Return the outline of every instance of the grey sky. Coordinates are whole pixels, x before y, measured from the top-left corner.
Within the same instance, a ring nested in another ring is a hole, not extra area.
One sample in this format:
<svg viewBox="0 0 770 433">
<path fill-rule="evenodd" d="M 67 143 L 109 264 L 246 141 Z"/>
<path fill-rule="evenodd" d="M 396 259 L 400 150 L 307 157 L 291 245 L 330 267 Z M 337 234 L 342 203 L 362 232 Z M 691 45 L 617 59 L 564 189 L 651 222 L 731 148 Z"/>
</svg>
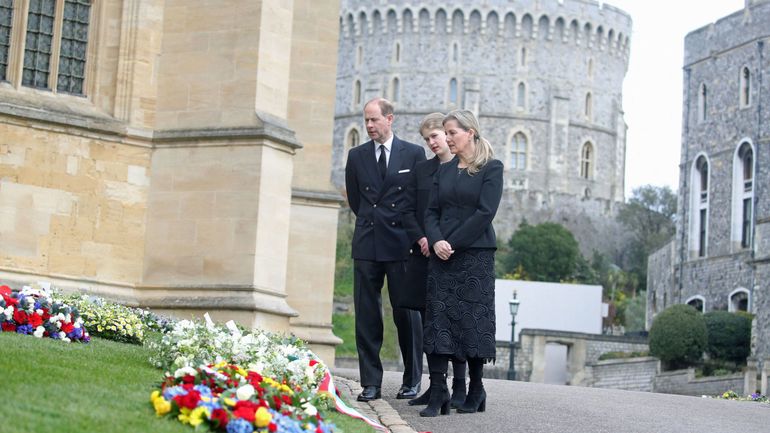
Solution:
<svg viewBox="0 0 770 433">
<path fill-rule="evenodd" d="M 633 20 L 630 62 L 624 85 L 623 105 L 628 126 L 626 168 L 626 197 L 634 187 L 649 184 L 660 186 L 667 185 L 674 189 L 678 186 L 678 167 L 680 154 L 682 109 L 682 69 L 684 37 L 688 33 L 743 8 L 745 0 L 613 0 L 605 2 L 629 13 Z"/>
</svg>

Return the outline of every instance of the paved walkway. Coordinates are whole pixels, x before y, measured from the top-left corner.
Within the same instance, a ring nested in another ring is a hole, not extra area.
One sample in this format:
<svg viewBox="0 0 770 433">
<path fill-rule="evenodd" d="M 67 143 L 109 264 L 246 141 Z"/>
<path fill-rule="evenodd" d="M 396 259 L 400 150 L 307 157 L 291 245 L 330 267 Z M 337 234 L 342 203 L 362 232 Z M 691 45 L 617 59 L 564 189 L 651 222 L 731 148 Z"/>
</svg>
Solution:
<svg viewBox="0 0 770 433">
<path fill-rule="evenodd" d="M 395 396 L 401 381 L 401 372 L 385 372 L 383 384 L 383 400 L 367 403 L 357 403 L 370 416 L 379 416 L 382 423 L 396 433 L 426 432 L 441 433 L 722 433 L 730 432 L 749 433 L 770 433 L 770 404 L 731 401 L 661 394 L 539 384 L 488 379 L 484 383 L 488 396 L 486 412 L 474 414 L 458 414 L 453 410 L 450 415 L 424 419 L 418 415 L 419 407 L 408 406 L 405 400 L 396 400 Z M 354 402 L 360 387 L 356 382 L 359 378 L 357 369 L 338 368 L 332 371 L 342 384 L 341 389 L 352 396 L 349 401 Z M 421 383 L 424 390 L 428 385 L 427 374 Z"/>
</svg>

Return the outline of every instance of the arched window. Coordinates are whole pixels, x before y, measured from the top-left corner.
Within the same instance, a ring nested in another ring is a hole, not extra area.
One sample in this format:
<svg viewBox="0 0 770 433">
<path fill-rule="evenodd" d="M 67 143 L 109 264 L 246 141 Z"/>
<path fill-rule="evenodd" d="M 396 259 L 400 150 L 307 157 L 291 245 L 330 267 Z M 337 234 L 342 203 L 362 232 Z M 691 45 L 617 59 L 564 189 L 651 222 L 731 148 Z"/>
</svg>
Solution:
<svg viewBox="0 0 770 433">
<path fill-rule="evenodd" d="M 587 120 L 592 120 L 592 96 L 591 92 L 587 92 L 586 96 L 585 97 L 585 102 L 584 113 Z"/>
<path fill-rule="evenodd" d="M 704 122 L 707 118 L 707 110 L 708 106 L 707 101 L 708 93 L 707 88 L 705 84 L 701 84 L 698 95 L 698 118 L 699 122 Z"/>
<path fill-rule="evenodd" d="M 391 82 L 391 99 L 394 103 L 399 101 L 400 97 L 400 80 L 396 77 L 394 77 Z"/>
<path fill-rule="evenodd" d="M 452 43 L 452 62 L 457 63 L 459 60 L 459 46 L 457 42 Z"/>
<path fill-rule="evenodd" d="M 709 164 L 705 155 L 700 155 L 695 159 L 691 172 L 690 228 L 690 250 L 692 254 L 698 257 L 705 257 L 707 253 L 707 239 L 708 219 L 709 197 Z"/>
<path fill-rule="evenodd" d="M 400 63 L 401 59 L 401 46 L 400 42 L 396 42 L 394 46 L 394 48 L 393 59 L 395 63 Z"/>
<path fill-rule="evenodd" d="M 526 136 L 521 131 L 514 134 L 511 143 L 510 168 L 516 170 L 527 170 L 527 158 L 528 144 Z"/>
<path fill-rule="evenodd" d="M 363 59 L 363 50 L 362 46 L 359 45 L 357 48 L 356 53 L 356 67 L 360 67 L 362 65 Z"/>
<path fill-rule="evenodd" d="M 686 304 L 691 306 L 700 312 L 703 313 L 705 312 L 705 299 L 703 296 L 697 295 L 692 297 L 687 300 Z"/>
<path fill-rule="evenodd" d="M 585 179 L 592 179 L 593 160 L 594 156 L 593 147 L 590 142 L 585 142 L 581 150 L 580 169 L 580 176 Z"/>
<path fill-rule="evenodd" d="M 729 312 L 737 312 L 739 311 L 748 312 L 750 307 L 750 294 L 748 290 L 743 288 L 738 288 L 732 292 L 729 296 L 728 309 Z"/>
<path fill-rule="evenodd" d="M 752 241 L 754 182 L 753 183 L 754 171 L 754 154 L 752 145 L 747 141 L 743 141 L 736 150 L 733 162 L 733 183 L 732 222 L 731 239 L 734 245 L 740 245 L 740 248 L 747 248 L 751 246 Z"/>
<path fill-rule="evenodd" d="M 360 143 L 360 135 L 357 129 L 354 126 L 348 133 L 344 145 L 344 150 L 342 158 L 342 163 L 343 167 L 346 166 L 347 160 L 347 156 L 350 149 L 359 145 Z"/>
<path fill-rule="evenodd" d="M 449 82 L 449 96 L 448 100 L 450 105 L 456 106 L 458 102 L 458 84 L 456 78 L 451 78 Z"/>
<path fill-rule="evenodd" d="M 357 107 L 361 104 L 361 84 L 360 80 L 356 80 L 354 83 L 353 98 L 353 102 L 356 108 Z"/>
<path fill-rule="evenodd" d="M 516 108 L 522 110 L 526 109 L 526 84 L 523 82 L 519 82 L 517 86 Z"/>
<path fill-rule="evenodd" d="M 587 74 L 588 78 L 593 78 L 593 61 L 592 59 L 588 59 L 587 68 Z"/>
<path fill-rule="evenodd" d="M 741 108 L 750 106 L 751 100 L 751 75 L 750 71 L 748 67 L 744 67 L 741 69 L 740 82 L 740 104 Z"/>
<path fill-rule="evenodd" d="M 525 66 L 526 68 L 527 60 L 527 51 L 526 47 L 522 47 L 520 51 L 520 67 L 524 68 Z"/>
</svg>

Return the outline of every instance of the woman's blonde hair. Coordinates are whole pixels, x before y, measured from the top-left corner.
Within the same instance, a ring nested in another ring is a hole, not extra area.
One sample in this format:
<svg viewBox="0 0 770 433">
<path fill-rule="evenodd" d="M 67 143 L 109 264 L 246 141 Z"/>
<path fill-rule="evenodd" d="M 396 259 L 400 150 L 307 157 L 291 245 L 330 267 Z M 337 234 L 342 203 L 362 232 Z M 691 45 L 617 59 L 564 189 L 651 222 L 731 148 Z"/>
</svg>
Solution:
<svg viewBox="0 0 770 433">
<path fill-rule="evenodd" d="M 468 174 L 473 175 L 479 171 L 485 164 L 494 158 L 493 148 L 487 139 L 482 136 L 478 120 L 472 112 L 468 110 L 454 110 L 447 114 L 441 123 L 445 125 L 447 121 L 454 120 L 457 122 L 459 127 L 465 131 L 474 131 L 473 141 L 474 139 L 475 149 L 471 159 L 468 163 Z"/>
<path fill-rule="evenodd" d="M 434 112 L 427 115 L 422 119 L 419 127 L 419 131 L 421 135 L 425 132 L 437 129 L 443 130 L 443 121 L 446 116 L 442 113 L 438 112 Z"/>
</svg>

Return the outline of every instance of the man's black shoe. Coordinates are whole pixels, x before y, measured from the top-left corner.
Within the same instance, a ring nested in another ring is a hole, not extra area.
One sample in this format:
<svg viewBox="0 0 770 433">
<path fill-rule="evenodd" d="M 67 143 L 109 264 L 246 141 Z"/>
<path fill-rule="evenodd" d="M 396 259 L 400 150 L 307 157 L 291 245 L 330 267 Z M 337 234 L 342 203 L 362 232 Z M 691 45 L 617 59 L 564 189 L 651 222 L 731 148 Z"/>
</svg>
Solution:
<svg viewBox="0 0 770 433">
<path fill-rule="evenodd" d="M 417 385 L 412 386 L 402 385 L 396 396 L 397 399 L 411 399 L 416 398 L 420 390 L 420 383 L 415 384 Z"/>
<path fill-rule="evenodd" d="M 365 386 L 362 392 L 357 396 L 357 400 L 364 402 L 374 400 L 381 398 L 381 391 L 379 387 L 373 386 Z"/>
</svg>

